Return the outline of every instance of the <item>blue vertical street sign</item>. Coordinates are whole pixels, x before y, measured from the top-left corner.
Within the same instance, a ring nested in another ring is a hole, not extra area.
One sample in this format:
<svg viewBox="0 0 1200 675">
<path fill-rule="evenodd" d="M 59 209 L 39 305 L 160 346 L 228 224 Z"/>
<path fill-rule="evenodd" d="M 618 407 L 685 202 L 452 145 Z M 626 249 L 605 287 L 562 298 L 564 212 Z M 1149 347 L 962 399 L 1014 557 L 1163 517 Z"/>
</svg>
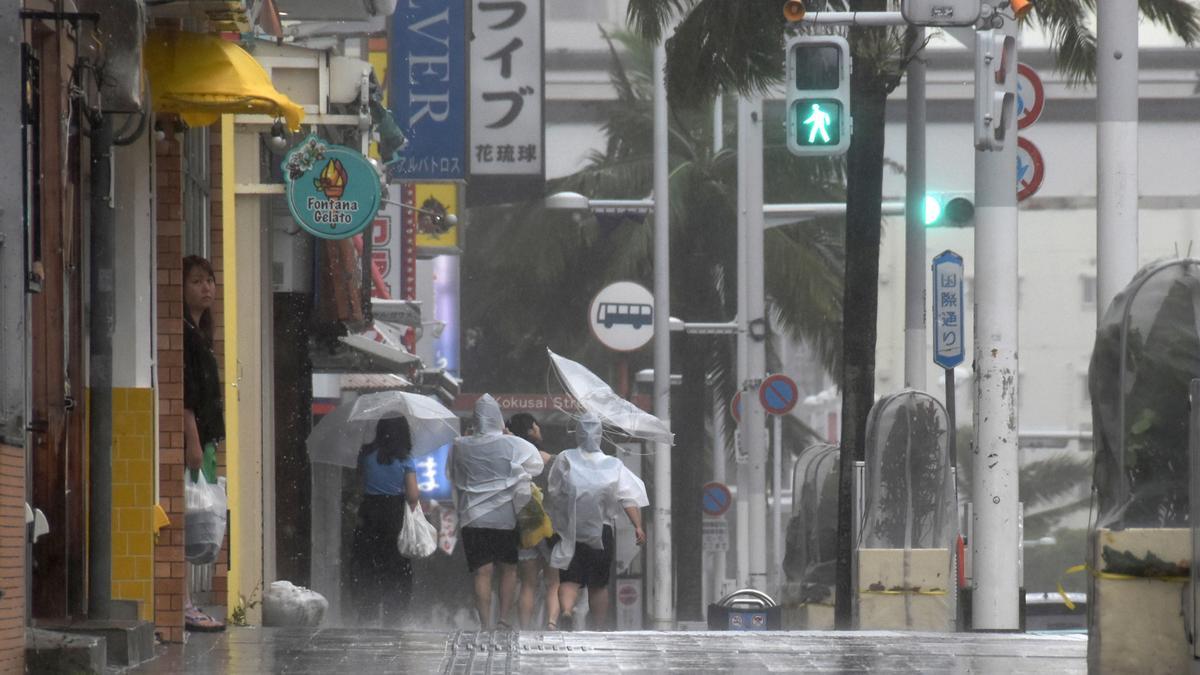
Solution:
<svg viewBox="0 0 1200 675">
<path fill-rule="evenodd" d="M 463 180 L 468 170 L 467 142 L 467 29 L 465 0 L 426 0 L 420 3 L 401 3 L 395 10 L 389 36 L 388 101 L 397 124 L 408 139 L 408 145 L 392 158 L 386 158 L 389 179 L 395 181 L 440 180 Z"/>
<path fill-rule="evenodd" d="M 452 499 L 452 490 L 446 471 L 451 446 L 448 444 L 429 454 L 417 457 L 412 460 L 416 468 L 416 475 L 419 491 L 423 498 L 443 501 Z"/>
<path fill-rule="evenodd" d="M 964 359 L 963 275 L 964 269 L 962 257 L 955 252 L 947 250 L 936 256 L 933 260 L 932 296 L 933 300 L 933 361 L 944 369 L 951 369 L 962 363 Z"/>
</svg>

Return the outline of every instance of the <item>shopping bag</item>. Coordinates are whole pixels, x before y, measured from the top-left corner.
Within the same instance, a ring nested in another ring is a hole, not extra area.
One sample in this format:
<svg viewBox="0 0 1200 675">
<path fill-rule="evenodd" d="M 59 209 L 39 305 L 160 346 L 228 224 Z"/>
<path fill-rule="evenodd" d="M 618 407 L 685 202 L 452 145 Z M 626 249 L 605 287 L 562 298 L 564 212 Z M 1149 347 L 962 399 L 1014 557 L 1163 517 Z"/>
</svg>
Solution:
<svg viewBox="0 0 1200 675">
<path fill-rule="evenodd" d="M 414 559 L 427 558 L 437 549 L 437 531 L 426 519 L 419 503 L 407 509 L 406 516 L 397 539 L 397 546 L 400 553 L 405 558 Z"/>
<path fill-rule="evenodd" d="M 194 480 L 189 471 L 185 473 L 185 559 L 194 564 L 205 564 L 215 562 L 219 554 L 225 533 L 227 516 L 227 500 L 223 479 L 218 478 L 216 482 L 210 482 L 203 472 L 199 472 Z"/>
<path fill-rule="evenodd" d="M 521 540 L 520 547 L 526 549 L 535 547 L 543 540 L 553 535 L 553 530 L 551 522 L 544 509 L 542 492 L 538 486 L 531 485 L 531 498 L 522 508 L 517 517 Z"/>
</svg>

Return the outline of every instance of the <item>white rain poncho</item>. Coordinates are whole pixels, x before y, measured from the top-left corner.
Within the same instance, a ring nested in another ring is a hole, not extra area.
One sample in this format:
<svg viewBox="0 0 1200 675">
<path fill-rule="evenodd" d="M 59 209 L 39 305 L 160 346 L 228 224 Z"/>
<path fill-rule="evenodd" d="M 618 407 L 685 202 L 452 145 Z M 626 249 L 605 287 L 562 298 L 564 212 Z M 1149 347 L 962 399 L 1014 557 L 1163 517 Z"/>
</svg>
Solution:
<svg viewBox="0 0 1200 675">
<path fill-rule="evenodd" d="M 504 423 L 500 408 L 494 398 L 485 394 L 475 404 L 474 417 L 476 434 L 455 439 L 449 462 L 449 475 L 456 493 L 456 502 L 460 526 L 487 527 L 497 529 L 515 529 L 516 513 L 529 499 L 531 478 L 542 472 L 543 461 L 535 446 L 516 436 L 503 434 Z"/>
<path fill-rule="evenodd" d="M 626 506 L 644 507 L 649 505 L 644 483 L 616 457 L 605 455 L 600 448 L 603 428 L 600 419 L 592 413 L 586 413 L 578 419 L 577 436 L 579 447 L 564 451 L 555 458 L 549 478 L 547 508 L 556 533 L 561 537 L 552 553 L 550 563 L 556 569 L 567 569 L 574 555 L 576 542 L 599 550 L 603 548 L 602 534 L 605 525 L 613 525 Z"/>
</svg>

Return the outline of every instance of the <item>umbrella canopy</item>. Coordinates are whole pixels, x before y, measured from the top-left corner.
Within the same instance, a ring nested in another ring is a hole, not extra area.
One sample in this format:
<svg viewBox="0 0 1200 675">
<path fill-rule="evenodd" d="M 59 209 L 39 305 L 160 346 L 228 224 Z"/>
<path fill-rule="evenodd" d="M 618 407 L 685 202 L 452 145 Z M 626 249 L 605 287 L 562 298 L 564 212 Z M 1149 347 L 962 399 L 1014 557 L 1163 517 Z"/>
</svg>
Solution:
<svg viewBox="0 0 1200 675">
<path fill-rule="evenodd" d="M 394 390 L 363 395 L 354 401 L 337 407 L 320 421 L 309 435 L 306 443 L 312 462 L 331 464 L 352 468 L 356 466 L 362 445 L 374 439 L 376 424 L 381 418 L 404 417 L 408 419 L 413 445 L 412 456 L 428 454 L 453 441 L 458 435 L 458 419 L 456 415 L 432 397 L 403 391 Z"/>
<path fill-rule="evenodd" d="M 549 356 L 565 389 L 572 395 L 583 409 L 596 415 L 603 423 L 616 428 L 632 437 L 672 445 L 673 436 L 668 424 L 617 395 L 610 386 L 581 364 L 558 355 L 548 349 Z"/>
</svg>

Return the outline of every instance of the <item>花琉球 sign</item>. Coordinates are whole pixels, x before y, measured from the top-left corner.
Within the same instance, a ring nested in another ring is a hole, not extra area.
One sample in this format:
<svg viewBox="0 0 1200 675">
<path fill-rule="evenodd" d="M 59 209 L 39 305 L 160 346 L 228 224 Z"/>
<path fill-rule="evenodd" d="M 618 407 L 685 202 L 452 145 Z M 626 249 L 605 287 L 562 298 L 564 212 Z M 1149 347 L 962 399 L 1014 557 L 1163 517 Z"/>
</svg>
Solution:
<svg viewBox="0 0 1200 675">
<path fill-rule="evenodd" d="M 315 236 L 327 239 L 343 239 L 361 233 L 374 219 L 381 204 L 381 186 L 379 174 L 365 156 L 347 147 L 329 144 L 315 136 L 309 136 L 286 156 L 282 165 L 286 182 L 285 190 L 289 209 L 297 223 L 304 229 Z"/>
</svg>

